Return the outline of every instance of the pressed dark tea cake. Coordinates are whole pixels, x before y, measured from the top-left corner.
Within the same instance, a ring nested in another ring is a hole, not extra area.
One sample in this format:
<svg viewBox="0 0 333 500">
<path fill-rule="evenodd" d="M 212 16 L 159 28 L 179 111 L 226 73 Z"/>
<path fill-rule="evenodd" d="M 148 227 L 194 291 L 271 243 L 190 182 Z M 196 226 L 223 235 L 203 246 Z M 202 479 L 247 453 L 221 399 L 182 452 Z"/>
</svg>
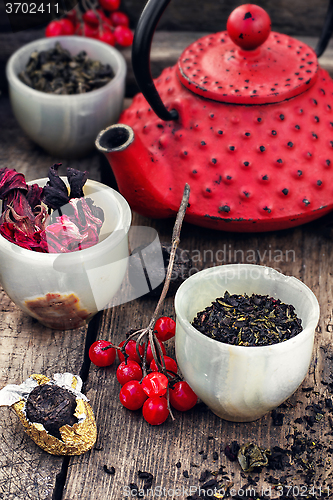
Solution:
<svg viewBox="0 0 333 500">
<path fill-rule="evenodd" d="M 26 405 L 26 415 L 28 420 L 33 423 L 40 423 L 44 426 L 45 430 L 55 437 L 61 440 L 61 435 L 59 430 L 62 426 L 67 425 L 71 426 L 79 421 L 74 415 L 76 408 L 76 398 L 72 392 L 60 386 L 46 384 L 35 387 L 29 395 Z"/>
<path fill-rule="evenodd" d="M 11 384 L 0 390 L 0 406 L 10 406 L 18 416 L 27 434 L 41 449 L 53 455 L 79 455 L 91 449 L 97 439 L 97 429 L 93 411 L 85 395 L 81 393 L 82 381 L 80 377 L 67 373 L 58 373 L 53 376 L 53 380 L 41 374 L 33 374 L 20 385 Z"/>
</svg>

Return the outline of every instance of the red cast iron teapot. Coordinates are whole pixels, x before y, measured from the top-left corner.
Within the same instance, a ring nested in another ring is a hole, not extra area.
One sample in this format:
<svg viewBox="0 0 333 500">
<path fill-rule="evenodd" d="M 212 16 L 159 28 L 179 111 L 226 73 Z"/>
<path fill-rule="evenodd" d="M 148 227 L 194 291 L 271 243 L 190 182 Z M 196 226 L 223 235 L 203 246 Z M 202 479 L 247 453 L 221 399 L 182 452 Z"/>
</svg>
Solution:
<svg viewBox="0 0 333 500">
<path fill-rule="evenodd" d="M 134 97 L 132 105 L 122 113 L 119 124 L 111 126 L 99 134 L 95 145 L 107 156 L 115 175 L 119 189 L 135 211 L 152 218 L 165 218 L 176 215 L 185 184 L 190 183 L 191 195 L 186 220 L 197 225 L 216 229 L 236 231 L 263 231 L 287 228 L 313 220 L 333 210 L 333 83 L 327 72 L 318 66 L 317 58 L 325 49 L 332 31 L 333 5 L 332 0 L 316 54 L 310 47 L 288 36 L 270 31 L 269 15 L 258 6 L 249 4 L 238 7 L 229 17 L 226 31 L 203 37 L 185 49 L 176 65 L 164 70 L 159 78 L 153 82 L 150 71 L 150 46 L 157 23 L 170 0 L 149 0 L 143 12 L 136 30 L 133 48 L 133 70 L 142 93 Z"/>
</svg>

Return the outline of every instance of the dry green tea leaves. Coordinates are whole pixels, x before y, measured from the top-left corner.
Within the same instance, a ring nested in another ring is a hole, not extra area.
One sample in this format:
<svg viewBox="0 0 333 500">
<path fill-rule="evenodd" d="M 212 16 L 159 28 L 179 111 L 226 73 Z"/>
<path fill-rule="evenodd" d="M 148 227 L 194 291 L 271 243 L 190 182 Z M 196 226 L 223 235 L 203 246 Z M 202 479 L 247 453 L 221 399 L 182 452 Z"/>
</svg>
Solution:
<svg viewBox="0 0 333 500">
<path fill-rule="evenodd" d="M 24 83 L 32 88 L 43 92 L 64 95 L 85 93 L 99 88 L 107 84 L 114 77 L 114 73 L 109 64 L 103 65 L 101 62 L 90 59 L 85 51 L 81 51 L 77 55 L 73 56 L 57 42 L 54 47 L 46 51 L 34 51 L 31 55 L 25 69 L 19 73 L 18 77 Z"/>
<path fill-rule="evenodd" d="M 245 295 L 231 295 L 226 291 L 223 297 L 217 299 L 208 307 L 197 314 L 192 323 L 195 328 L 208 337 L 227 344 L 243 346 L 261 346 L 270 345 L 282 342 L 294 337 L 302 331 L 301 319 L 297 317 L 293 306 L 282 302 L 267 295 L 252 294 L 252 296 Z"/>
</svg>

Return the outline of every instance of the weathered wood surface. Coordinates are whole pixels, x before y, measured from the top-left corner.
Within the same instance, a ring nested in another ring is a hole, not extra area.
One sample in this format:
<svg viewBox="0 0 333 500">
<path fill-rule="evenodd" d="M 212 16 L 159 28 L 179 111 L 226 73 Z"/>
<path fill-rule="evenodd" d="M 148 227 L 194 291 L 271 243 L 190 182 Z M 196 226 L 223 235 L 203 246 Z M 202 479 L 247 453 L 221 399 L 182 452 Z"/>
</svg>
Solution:
<svg viewBox="0 0 333 500">
<path fill-rule="evenodd" d="M 331 398 L 331 389 L 321 382 L 330 382 L 331 335 L 329 331 L 332 295 L 331 284 L 332 255 L 330 251 L 331 243 L 323 240 L 313 227 L 308 226 L 275 234 L 247 235 L 224 234 L 184 225 L 181 240 L 182 248 L 188 249 L 193 257 L 201 257 L 196 265 L 199 269 L 219 264 L 223 254 L 216 252 L 226 249 L 224 263 L 253 261 L 253 254 L 256 253 L 256 262 L 276 268 L 289 275 L 293 275 L 301 279 L 314 290 L 320 302 L 322 313 L 317 335 L 313 360 L 308 376 L 300 388 L 279 411 L 284 414 L 284 426 L 274 426 L 271 413 L 254 423 L 232 423 L 221 420 L 204 407 L 199 407 L 184 415 L 176 412 L 176 422 L 169 420 L 160 427 L 152 427 L 143 421 L 140 412 L 132 413 L 120 407 L 118 400 L 119 387 L 115 378 L 116 366 L 105 370 L 91 368 L 87 385 L 87 393 L 92 402 L 94 408 L 99 408 L 98 417 L 99 435 L 98 446 L 91 453 L 73 460 L 67 476 L 63 499 L 68 500 L 110 498 L 123 498 L 131 483 L 143 484 L 138 478 L 137 471 L 148 471 L 154 475 L 153 489 L 171 491 L 166 496 L 177 498 L 177 489 L 183 491 L 179 498 L 186 498 L 185 490 L 192 493 L 203 484 L 199 479 L 203 470 L 216 471 L 221 465 L 225 467 L 226 476 L 223 485 L 233 484 L 236 491 L 241 488 L 249 491 L 250 485 L 248 475 L 243 474 L 237 463 L 230 463 L 223 452 L 225 446 L 236 440 L 242 444 L 252 441 L 261 447 L 271 449 L 275 446 L 290 449 L 298 430 L 316 443 L 315 459 L 312 465 L 315 475 L 323 489 L 331 483 L 330 454 L 326 453 L 327 447 L 331 447 L 332 436 L 328 411 L 321 421 L 305 431 L 304 423 L 295 424 L 296 418 L 314 414 L 307 406 L 322 400 L 323 396 Z M 125 332 L 132 328 L 139 328 L 147 324 L 156 302 L 141 299 L 105 312 L 98 336 L 118 343 L 124 336 Z M 275 478 L 287 477 L 280 482 L 288 487 L 305 483 L 301 473 L 307 472 L 300 460 L 294 459 L 294 463 L 283 471 L 263 471 L 250 474 L 252 478 L 259 476 L 258 484 L 251 487 L 258 493 L 272 486 L 270 475 Z M 151 223 L 165 239 L 171 232 L 171 223 Z M 163 312 L 174 316 L 172 299 L 168 299 Z M 108 467 L 115 466 L 116 472 L 114 476 L 107 475 L 103 470 L 104 464 Z M 184 478 L 183 471 L 188 471 L 189 477 Z M 303 388 L 315 388 L 304 393 Z M 213 451 L 219 455 L 214 461 Z M 322 469 L 318 461 L 327 467 Z M 179 461 L 182 467 L 175 467 Z M 278 495 L 272 490 L 273 497 Z M 172 351 L 172 340 L 169 347 Z"/>
<path fill-rule="evenodd" d="M 93 450 L 82 456 L 66 459 L 47 455 L 26 437 L 15 415 L 8 409 L 0 408 L 0 498 L 11 500 L 95 500 L 132 498 L 129 493 L 130 483 L 144 484 L 137 477 L 138 470 L 153 473 L 152 492 L 145 498 L 185 499 L 204 485 L 199 479 L 203 471 L 217 471 L 222 465 L 226 476 L 217 475 L 224 487 L 233 485 L 232 496 L 238 491 L 249 491 L 250 485 L 259 497 L 262 490 L 281 484 L 287 487 L 305 483 L 305 476 L 314 471 L 306 490 L 294 490 L 296 499 L 314 484 L 319 499 L 327 486 L 332 490 L 332 415 L 324 400 L 332 398 L 333 385 L 332 368 L 332 282 L 333 256 L 331 250 L 332 242 L 324 237 L 320 229 L 321 221 L 277 233 L 251 234 L 238 234 L 217 232 L 184 224 L 180 245 L 189 251 L 197 269 L 235 262 L 250 262 L 270 266 L 303 280 L 316 294 L 320 303 L 321 315 L 311 367 L 305 381 L 298 390 L 278 411 L 284 414 L 283 426 L 275 426 L 271 413 L 256 422 L 243 424 L 226 422 L 216 417 L 202 403 L 186 414 L 175 412 L 176 420 L 157 427 L 149 426 L 138 412 L 129 412 L 122 407 L 118 399 L 119 387 L 115 377 L 116 364 L 108 369 L 98 369 L 88 364 L 84 352 L 95 337 L 120 342 L 128 329 L 146 326 L 157 301 L 140 299 L 104 311 L 88 328 L 64 332 L 48 330 L 21 313 L 3 292 L 0 296 L 0 388 L 9 383 L 19 383 L 32 373 L 39 372 L 49 375 L 61 371 L 81 372 L 86 381 L 84 389 L 94 409 L 99 430 L 97 443 Z M 50 157 L 26 138 L 14 121 L 7 98 L 0 97 L 0 167 L 7 166 L 23 172 L 29 180 L 43 176 L 50 165 L 61 159 Z M 251 441 L 263 448 L 272 449 L 276 446 L 291 450 L 298 431 L 312 441 L 313 454 L 300 450 L 298 456 L 286 455 L 284 470 L 257 470 L 250 474 L 243 474 L 237 462 L 229 462 L 223 449 L 234 440 L 241 444 Z M 84 160 L 62 163 L 88 170 L 94 179 L 108 179 L 107 170 L 100 170 L 100 155 L 94 152 Z M 169 240 L 173 221 L 152 221 L 135 215 L 134 224 L 156 227 L 161 240 Z M 174 316 L 173 300 L 167 299 L 162 313 Z M 111 475 L 104 471 L 104 465 L 115 468 L 115 474 Z M 307 425 L 305 417 L 317 416 L 317 420 Z M 172 352 L 174 343 L 170 339 L 167 349 Z M 272 490 L 271 498 L 277 497 L 280 490 Z M 207 480 L 214 478 L 207 474 Z M 310 406 L 319 403 L 320 407 Z"/>
</svg>

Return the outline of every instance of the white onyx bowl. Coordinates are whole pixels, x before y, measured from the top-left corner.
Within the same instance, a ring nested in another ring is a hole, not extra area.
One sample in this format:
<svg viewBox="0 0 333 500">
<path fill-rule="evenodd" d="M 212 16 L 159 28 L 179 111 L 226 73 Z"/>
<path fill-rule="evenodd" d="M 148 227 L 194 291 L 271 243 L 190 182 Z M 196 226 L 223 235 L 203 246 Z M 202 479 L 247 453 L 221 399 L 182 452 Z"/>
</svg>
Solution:
<svg viewBox="0 0 333 500">
<path fill-rule="evenodd" d="M 113 47 L 97 40 L 90 38 L 78 36 L 61 36 L 39 39 L 25 45 L 15 52 L 10 58 L 6 67 L 6 75 L 8 80 L 11 105 L 16 119 L 27 136 L 52 155 L 61 158 L 76 158 L 85 156 L 88 152 L 94 148 L 95 140 L 99 132 L 107 126 L 117 122 L 122 109 L 125 89 L 126 65 L 125 59 L 119 51 Z M 109 64 L 113 69 L 115 76 L 109 83 L 102 87 L 87 93 L 72 95 L 58 95 L 46 93 L 33 89 L 19 80 L 18 75 L 25 67 L 32 52 L 52 49 L 57 41 L 74 56 L 82 50 L 86 51 L 89 57 L 104 64 Z"/>
<path fill-rule="evenodd" d="M 188 278 L 180 287 L 175 297 L 176 323 L 176 337 L 175 342 L 177 362 L 184 377 L 194 391 L 215 414 L 226 420 L 242 422 L 256 420 L 279 405 L 294 393 L 306 376 L 311 361 L 315 330 L 320 314 L 318 301 L 312 291 L 298 279 L 286 276 L 268 267 L 246 264 L 230 264 L 207 269 Z M 232 294 L 258 294 L 271 296 L 295 307 L 296 314 L 301 318 L 303 329 L 297 336 L 282 343 L 266 346 L 250 347 L 228 345 L 209 338 L 198 331 L 191 324 L 196 314 L 209 306 L 217 298 L 223 296 L 226 290 Z"/>
<path fill-rule="evenodd" d="M 98 243 L 89 248 L 68 253 L 41 253 L 22 248 L 0 235 L 0 282 L 4 290 L 16 305 L 47 327 L 59 329 L 70 329 L 82 326 L 95 314 L 106 307 L 119 288 L 125 275 L 128 261 L 128 233 L 131 222 L 131 213 L 128 203 L 118 192 L 96 181 L 88 180 L 83 188 L 85 195 L 93 200 L 95 205 L 103 209 L 105 218 L 101 230 Z M 43 187 L 48 179 L 44 178 L 29 182 Z"/>
</svg>

